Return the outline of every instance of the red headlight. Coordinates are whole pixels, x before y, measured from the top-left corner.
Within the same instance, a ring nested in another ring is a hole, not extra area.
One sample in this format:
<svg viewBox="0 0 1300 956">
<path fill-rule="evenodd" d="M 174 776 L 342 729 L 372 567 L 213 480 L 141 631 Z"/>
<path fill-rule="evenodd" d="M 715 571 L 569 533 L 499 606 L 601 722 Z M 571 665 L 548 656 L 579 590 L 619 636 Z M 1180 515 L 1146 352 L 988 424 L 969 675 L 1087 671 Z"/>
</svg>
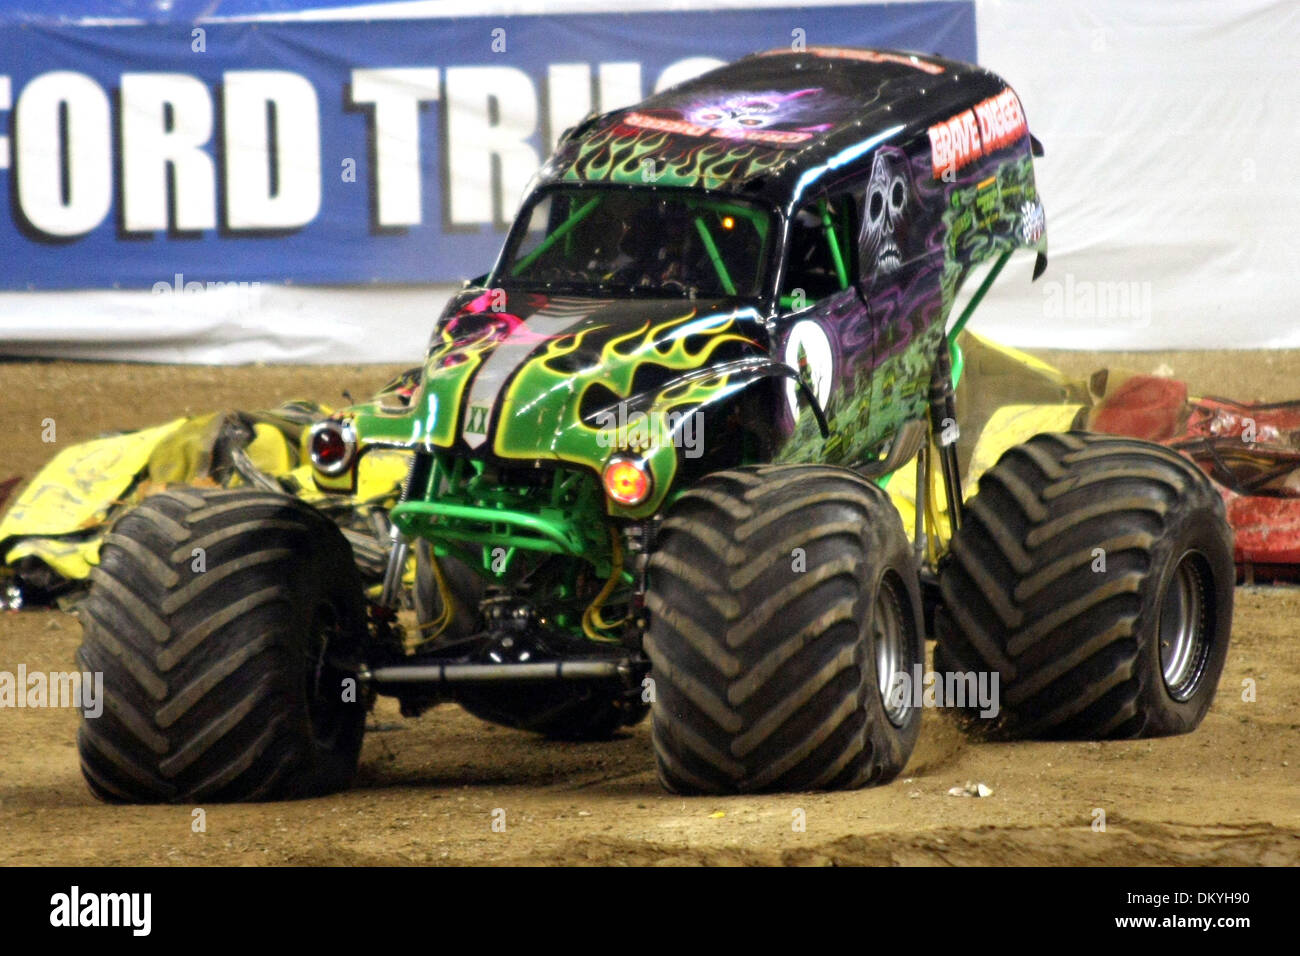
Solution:
<svg viewBox="0 0 1300 956">
<path fill-rule="evenodd" d="M 328 419 L 316 424 L 311 430 L 308 443 L 310 458 L 315 468 L 326 476 L 335 477 L 345 473 L 352 465 L 356 452 L 356 440 L 355 431 L 349 422 Z"/>
<path fill-rule="evenodd" d="M 609 460 L 604 469 L 602 479 L 607 495 L 618 504 L 629 506 L 640 504 L 648 498 L 652 485 L 652 480 L 648 467 L 644 461 L 627 457 L 617 456 Z"/>
</svg>

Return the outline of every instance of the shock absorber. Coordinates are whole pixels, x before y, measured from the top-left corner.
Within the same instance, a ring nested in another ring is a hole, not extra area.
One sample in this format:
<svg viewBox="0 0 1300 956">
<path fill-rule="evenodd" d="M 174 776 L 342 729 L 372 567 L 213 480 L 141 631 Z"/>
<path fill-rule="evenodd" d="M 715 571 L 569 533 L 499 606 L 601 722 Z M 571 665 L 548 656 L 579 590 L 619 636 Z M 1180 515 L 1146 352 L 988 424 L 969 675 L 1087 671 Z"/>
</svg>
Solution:
<svg viewBox="0 0 1300 956">
<path fill-rule="evenodd" d="M 390 549 L 381 592 L 380 605 L 396 613 L 403 574 L 409 552 L 410 540 L 394 525 L 390 525 Z M 416 451 L 413 455 L 412 462 L 399 498 L 399 503 L 409 501 L 414 495 L 423 493 L 427 484 L 432 460 L 428 453 Z"/>
<path fill-rule="evenodd" d="M 956 420 L 955 393 L 952 381 L 952 363 L 949 345 L 945 336 L 941 343 L 932 374 L 930 389 L 930 405 L 932 434 L 936 436 L 940 466 L 945 488 L 947 509 L 950 529 L 954 532 L 960 527 L 963 499 L 956 444 L 960 436 Z"/>
<path fill-rule="evenodd" d="M 648 565 L 660 516 L 643 521 L 627 523 L 622 529 L 626 567 L 633 573 L 635 580 L 630 612 L 632 626 L 624 631 L 625 644 L 632 640 L 638 648 L 648 624 L 648 611 L 645 606 Z"/>
</svg>

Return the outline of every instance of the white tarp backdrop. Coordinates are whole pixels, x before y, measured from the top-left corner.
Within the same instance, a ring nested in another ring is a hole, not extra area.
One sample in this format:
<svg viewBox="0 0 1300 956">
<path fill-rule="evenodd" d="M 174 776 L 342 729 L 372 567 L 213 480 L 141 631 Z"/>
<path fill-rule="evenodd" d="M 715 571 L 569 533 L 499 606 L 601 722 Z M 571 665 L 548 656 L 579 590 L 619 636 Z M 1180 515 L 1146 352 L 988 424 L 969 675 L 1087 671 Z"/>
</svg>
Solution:
<svg viewBox="0 0 1300 956">
<path fill-rule="evenodd" d="M 1300 2 L 1252 0 L 975 0 L 979 61 L 1012 83 L 1047 154 L 1036 163 L 1039 187 L 1048 215 L 1049 271 L 1031 286 L 1029 254 L 1010 265 L 977 316 L 974 328 L 1013 345 L 1087 349 L 1300 348 L 1300 317 L 1293 290 L 1300 271 L 1300 181 L 1294 165 L 1300 154 Z M 450 286 L 303 287 L 260 283 L 194 296 L 136 290 L 0 292 L 0 354 L 177 362 L 417 362 Z M 435 17 L 607 11 L 606 0 L 568 0 L 562 3 L 451 2 L 440 0 L 298 14 L 293 19 L 354 17 Z M 731 2 L 672 3 L 671 9 L 721 9 L 789 6 L 791 0 Z M 663 4 L 636 2 L 619 10 L 665 9 Z M 0 108 L 11 109 L 12 92 L 0 84 Z M 818 10 L 809 6 L 799 14 L 814 23 Z"/>
</svg>

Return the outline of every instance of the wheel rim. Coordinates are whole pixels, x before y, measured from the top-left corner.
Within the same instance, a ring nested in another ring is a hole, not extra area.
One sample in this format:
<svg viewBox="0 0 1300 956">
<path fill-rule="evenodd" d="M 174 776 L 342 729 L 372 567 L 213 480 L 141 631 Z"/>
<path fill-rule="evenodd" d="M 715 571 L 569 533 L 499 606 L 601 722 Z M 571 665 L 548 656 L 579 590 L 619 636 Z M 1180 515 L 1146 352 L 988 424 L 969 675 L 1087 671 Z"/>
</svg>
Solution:
<svg viewBox="0 0 1300 956">
<path fill-rule="evenodd" d="M 1186 701 L 1194 695 L 1201 684 L 1210 644 L 1206 618 L 1207 599 L 1206 590 L 1208 579 L 1202 555 L 1189 551 L 1181 557 L 1167 586 L 1161 605 L 1157 628 L 1162 676 L 1168 692 L 1175 701 Z"/>
<path fill-rule="evenodd" d="M 343 718 L 342 696 L 344 672 L 333 663 L 332 655 L 338 652 L 342 631 L 335 609 L 328 603 L 322 603 L 314 614 L 308 639 L 308 649 L 305 675 L 308 715 L 314 740 L 323 747 L 331 747 L 339 734 Z"/>
<path fill-rule="evenodd" d="M 910 705 L 909 695 L 901 691 L 904 685 L 898 676 L 906 674 L 906 653 L 908 630 L 901 601 L 892 582 L 887 579 L 882 582 L 876 599 L 873 617 L 873 636 L 879 692 L 886 717 L 897 727 L 905 722 Z"/>
</svg>

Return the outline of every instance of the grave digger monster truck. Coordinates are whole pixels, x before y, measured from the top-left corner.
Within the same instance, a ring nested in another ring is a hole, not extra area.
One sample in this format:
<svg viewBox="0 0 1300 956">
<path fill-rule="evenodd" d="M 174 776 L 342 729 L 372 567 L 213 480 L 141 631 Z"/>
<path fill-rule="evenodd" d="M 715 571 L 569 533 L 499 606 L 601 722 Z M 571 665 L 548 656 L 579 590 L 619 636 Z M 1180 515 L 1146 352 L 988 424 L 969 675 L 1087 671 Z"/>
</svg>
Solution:
<svg viewBox="0 0 1300 956">
<path fill-rule="evenodd" d="M 1173 734 L 1194 729 L 1209 708 L 1228 647 L 1233 579 L 1231 540 L 1221 500 L 1192 462 L 1149 442 L 1077 432 L 1040 435 L 1006 452 L 964 502 L 955 447 L 953 385 L 963 360 L 952 339 L 1012 252 L 1029 247 L 1045 268 L 1044 216 L 1033 178 L 1034 141 L 1015 93 L 992 72 L 929 55 L 818 47 L 752 56 L 568 130 L 525 200 L 493 271 L 451 300 L 433 332 L 423 369 L 404 384 L 317 424 L 307 439 L 319 486 L 347 494 L 362 456 L 379 447 L 410 452 L 410 472 L 390 517 L 393 545 L 381 596 L 366 599 L 345 537 L 315 508 L 274 490 L 179 487 L 153 495 L 115 524 L 84 608 L 83 668 L 105 672 L 106 714 L 82 725 L 78 749 L 89 786 L 106 800 L 264 800 L 344 787 L 356 768 L 368 705 L 378 693 L 395 696 L 408 716 L 450 700 L 489 720 L 568 738 L 602 738 L 650 713 L 659 778 L 674 791 L 711 793 L 856 787 L 890 780 L 905 764 L 918 736 L 922 706 L 906 684 L 922 674 L 927 627 L 937 636 L 939 670 L 997 673 L 1002 701 L 994 732 L 1011 737 L 1094 738 Z M 913 543 L 882 485 L 915 458 L 917 505 Z M 963 314 L 949 322 L 958 289 L 978 265 L 987 271 Z M 416 627 L 398 623 L 412 564 Z"/>
</svg>

